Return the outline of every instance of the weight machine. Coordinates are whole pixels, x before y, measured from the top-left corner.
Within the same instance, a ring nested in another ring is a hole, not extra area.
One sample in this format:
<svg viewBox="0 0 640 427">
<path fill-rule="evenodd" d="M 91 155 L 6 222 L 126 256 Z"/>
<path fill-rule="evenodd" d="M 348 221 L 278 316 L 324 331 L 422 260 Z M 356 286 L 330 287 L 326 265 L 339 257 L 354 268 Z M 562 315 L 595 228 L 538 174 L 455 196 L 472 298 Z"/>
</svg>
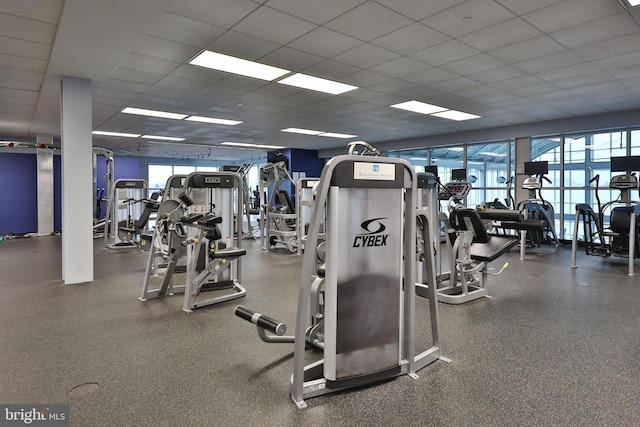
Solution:
<svg viewBox="0 0 640 427">
<path fill-rule="evenodd" d="M 447 247 L 449 251 L 449 272 L 440 272 L 440 260 L 436 261 L 438 268 L 436 279 L 437 292 L 439 301 L 450 304 L 460 304 L 484 297 L 489 297 L 486 285 L 487 276 L 500 274 L 508 264 L 504 265 L 498 273 L 488 273 L 488 264 L 501 256 L 518 243 L 516 238 L 496 236 L 489 236 L 480 215 L 476 210 L 465 207 L 461 202 L 471 190 L 471 184 L 466 182 L 466 169 L 453 169 L 452 174 L 452 181 L 444 185 L 439 193 L 435 189 L 437 181 L 432 174 L 418 174 L 418 183 L 426 194 L 420 200 L 432 206 L 439 206 L 438 200 L 448 200 L 448 216 L 442 212 L 439 218 L 445 225 Z M 423 285 L 418 285 L 418 294 L 424 296 Z M 439 240 L 430 243 L 439 246 Z"/>
<path fill-rule="evenodd" d="M 555 228 L 555 214 L 553 205 L 543 198 L 542 194 L 543 182 L 552 183 L 545 175 L 548 174 L 548 161 L 540 161 L 538 162 L 525 162 L 524 166 L 526 177 L 522 184 L 522 188 L 528 190 L 528 198 L 519 202 L 516 206 L 516 210 L 524 212 L 524 219 L 539 220 L 544 222 L 544 227 L 542 231 L 536 230 L 527 230 L 532 245 L 538 245 L 543 242 L 552 243 L 558 248 L 559 242 Z"/>
<path fill-rule="evenodd" d="M 634 258 L 640 258 L 640 251 L 636 248 L 640 247 L 640 201 L 631 200 L 631 190 L 639 189 L 639 181 L 634 172 L 640 171 L 640 156 L 611 157 L 611 172 L 625 172 L 624 174 L 614 175 L 610 181 L 609 188 L 621 191 L 618 199 L 601 204 L 598 193 L 599 185 L 599 174 L 588 182 L 596 182 L 595 192 L 598 205 L 598 212 L 594 211 L 589 204 L 576 204 L 576 213 L 572 243 L 572 268 L 577 268 L 577 244 L 579 224 L 582 220 L 585 243 L 585 254 L 606 257 L 615 256 L 628 258 L 628 275 L 634 275 Z M 610 214 L 609 227 L 604 227 L 605 215 L 608 211 Z"/>
<path fill-rule="evenodd" d="M 267 199 L 261 201 L 260 218 L 260 245 L 263 250 L 268 250 L 272 247 L 283 246 L 293 253 L 297 252 L 298 222 L 298 215 L 288 192 L 283 186 L 286 183 L 297 184 L 290 175 L 285 162 L 281 161 L 274 163 L 269 163 L 260 167 L 260 197 L 267 195 Z"/>
<path fill-rule="evenodd" d="M 97 147 L 93 147 L 93 172 L 94 170 L 93 181 L 94 192 L 96 199 L 96 203 L 94 209 L 94 222 L 93 229 L 95 234 L 99 229 L 106 235 L 109 224 L 106 223 L 106 218 L 110 209 L 110 199 L 114 182 L 114 159 L 112 151 L 104 148 Z M 97 188 L 97 159 L 99 155 L 105 158 L 105 172 L 103 176 L 104 184 L 104 188 Z M 105 218 L 103 218 L 102 204 L 106 202 Z M 97 235 L 93 237 L 104 237 Z"/>
<path fill-rule="evenodd" d="M 155 258 L 159 255 L 157 242 L 152 243 L 140 300 L 156 298 L 178 293 L 184 293 L 183 311 L 190 312 L 194 309 L 243 297 L 247 291 L 241 284 L 241 257 L 246 254 L 246 250 L 240 247 L 242 228 L 242 217 L 243 201 L 241 196 L 242 186 L 239 176 L 232 172 L 195 172 L 185 177 L 182 192 L 179 197 L 180 201 L 168 200 L 161 204 L 158 213 L 160 231 L 154 235 L 154 241 L 164 235 L 168 235 L 168 261 L 161 285 L 155 289 L 151 289 L 151 280 Z M 180 258 L 186 255 L 186 277 L 184 285 L 176 285 L 172 283 Z M 207 293 L 210 298 L 199 298 Z"/>
<path fill-rule="evenodd" d="M 138 179 L 118 179 L 114 183 L 107 207 L 107 213 L 105 218 L 106 230 L 104 235 L 105 249 L 120 249 L 135 248 L 144 249 L 146 241 L 140 237 L 146 230 L 150 214 L 155 208 L 155 203 L 148 198 L 148 185 L 146 180 Z"/>
<path fill-rule="evenodd" d="M 369 384 L 402 375 L 418 378 L 416 372 L 439 359 L 447 360 L 441 355 L 437 300 L 434 287 L 430 287 L 429 307 L 432 345 L 416 355 L 415 328 L 415 302 L 416 232 L 421 233 L 423 242 L 431 242 L 428 214 L 423 210 L 416 210 L 415 174 L 411 165 L 403 159 L 343 155 L 330 160 L 323 169 L 312 214 L 301 274 L 295 336 L 279 336 L 283 331 L 281 323 L 242 307 L 236 309 L 237 315 L 256 324 L 260 333 L 276 342 L 294 342 L 294 370 L 291 379 L 291 397 L 299 408 L 306 408 L 305 399 Z M 424 244 L 424 278 L 434 283 L 435 277 L 433 246 Z M 326 263 L 317 265 L 318 235 L 326 210 Z M 323 350 L 323 359 L 306 366 L 305 344 L 310 342 Z M 320 289 L 323 296 L 322 314 L 318 312 L 313 296 Z M 320 315 L 324 333 L 311 337 Z"/>
</svg>

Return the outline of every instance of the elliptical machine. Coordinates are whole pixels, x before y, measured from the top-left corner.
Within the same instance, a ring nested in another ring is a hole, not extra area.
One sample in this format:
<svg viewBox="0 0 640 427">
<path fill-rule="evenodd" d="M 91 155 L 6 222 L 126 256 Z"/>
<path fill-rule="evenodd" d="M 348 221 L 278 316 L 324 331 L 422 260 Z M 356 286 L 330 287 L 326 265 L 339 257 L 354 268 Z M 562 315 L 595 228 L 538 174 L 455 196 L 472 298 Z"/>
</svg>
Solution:
<svg viewBox="0 0 640 427">
<path fill-rule="evenodd" d="M 516 210 L 525 212 L 525 218 L 531 220 L 540 220 L 544 221 L 544 227 L 542 231 L 536 230 L 528 230 L 530 243 L 535 246 L 539 246 L 542 243 L 553 244 L 558 248 L 559 242 L 555 228 L 555 213 L 553 205 L 542 197 L 543 180 L 552 185 L 552 181 L 545 176 L 548 172 L 548 161 L 540 161 L 538 162 L 525 162 L 524 166 L 526 177 L 522 184 L 522 188 L 528 190 L 528 198 L 521 201 L 516 205 Z"/>
<path fill-rule="evenodd" d="M 640 171 L 640 156 L 611 157 L 611 172 L 625 172 L 621 174 L 612 176 L 609 187 L 620 191 L 619 197 L 602 205 L 598 194 L 599 184 L 599 174 L 591 179 L 589 183 L 595 182 L 596 199 L 598 204 L 598 212 L 594 211 L 589 204 L 576 204 L 576 216 L 572 244 L 572 268 L 577 268 L 577 243 L 579 223 L 582 219 L 586 254 L 604 257 L 616 256 L 629 258 L 628 275 L 634 275 L 634 258 L 640 258 L 640 253 L 637 249 L 640 245 L 640 201 L 631 200 L 631 190 L 639 189 L 639 181 L 634 171 Z M 606 212 L 610 212 L 609 227 L 605 227 Z"/>
</svg>

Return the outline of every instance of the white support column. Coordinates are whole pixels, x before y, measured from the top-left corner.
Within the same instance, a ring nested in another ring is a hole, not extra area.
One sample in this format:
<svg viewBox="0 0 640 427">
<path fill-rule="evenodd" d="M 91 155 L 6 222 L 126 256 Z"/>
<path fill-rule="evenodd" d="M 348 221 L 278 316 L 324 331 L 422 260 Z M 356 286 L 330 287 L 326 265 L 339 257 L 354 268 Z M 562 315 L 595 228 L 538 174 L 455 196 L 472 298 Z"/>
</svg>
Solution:
<svg viewBox="0 0 640 427">
<path fill-rule="evenodd" d="M 50 235 L 54 230 L 54 190 L 53 167 L 53 150 L 50 148 L 39 148 L 42 146 L 51 147 L 53 142 L 53 136 L 48 134 L 37 134 L 37 190 L 38 212 L 38 235 Z"/>
<path fill-rule="evenodd" d="M 62 187 L 62 278 L 66 285 L 93 281 L 93 248 L 92 225 L 93 214 L 92 169 L 92 139 L 91 135 L 92 117 L 91 80 L 72 77 L 63 77 L 61 84 Z"/>
</svg>

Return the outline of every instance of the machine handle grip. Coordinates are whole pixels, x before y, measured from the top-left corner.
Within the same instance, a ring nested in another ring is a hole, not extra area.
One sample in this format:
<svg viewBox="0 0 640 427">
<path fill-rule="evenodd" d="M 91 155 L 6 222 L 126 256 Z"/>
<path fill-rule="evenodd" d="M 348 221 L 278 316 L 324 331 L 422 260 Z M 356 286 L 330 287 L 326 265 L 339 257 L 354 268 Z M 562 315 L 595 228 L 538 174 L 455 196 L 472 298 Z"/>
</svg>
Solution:
<svg viewBox="0 0 640 427">
<path fill-rule="evenodd" d="M 286 331 L 286 325 L 278 321 L 260 313 L 254 311 L 239 304 L 234 311 L 235 315 L 243 319 L 255 324 L 259 327 L 280 336 L 284 335 Z"/>
<path fill-rule="evenodd" d="M 599 181 L 599 174 L 596 174 L 593 178 L 589 180 L 589 183 L 593 183 L 595 181 Z"/>
</svg>

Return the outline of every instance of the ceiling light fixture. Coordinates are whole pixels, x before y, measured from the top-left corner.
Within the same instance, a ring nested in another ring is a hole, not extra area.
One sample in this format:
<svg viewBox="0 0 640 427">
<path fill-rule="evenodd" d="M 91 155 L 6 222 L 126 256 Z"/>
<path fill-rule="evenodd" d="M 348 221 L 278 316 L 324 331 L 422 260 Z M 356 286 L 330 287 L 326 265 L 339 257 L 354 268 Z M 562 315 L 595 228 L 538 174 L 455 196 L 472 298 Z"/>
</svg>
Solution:
<svg viewBox="0 0 640 427">
<path fill-rule="evenodd" d="M 206 123 L 225 125 L 233 126 L 242 123 L 242 121 L 223 119 L 207 117 L 199 116 L 190 116 L 184 119 L 187 121 L 192 121 Z"/>
<path fill-rule="evenodd" d="M 480 118 L 480 116 L 472 114 L 454 110 L 448 110 L 446 111 L 430 114 L 437 117 L 444 118 L 456 121 L 462 121 Z"/>
<path fill-rule="evenodd" d="M 120 111 L 127 114 L 141 115 L 151 117 L 168 118 L 166 119 L 182 120 L 188 116 L 185 114 L 174 113 L 155 110 L 142 109 L 140 108 L 127 107 Z"/>
<path fill-rule="evenodd" d="M 358 135 L 344 134 L 340 133 L 326 132 L 327 133 L 322 133 L 317 136 L 319 136 L 337 138 L 345 139 L 358 137 L 356 136 Z"/>
<path fill-rule="evenodd" d="M 141 138 L 150 139 L 155 139 L 167 141 L 173 141 L 178 142 L 186 140 L 184 139 L 186 138 L 176 137 L 161 136 L 147 135 L 142 135 Z"/>
<path fill-rule="evenodd" d="M 206 50 L 205 50 L 189 62 L 189 64 L 240 75 L 270 81 L 290 73 L 290 70 L 288 70 L 264 64 Z"/>
<path fill-rule="evenodd" d="M 326 132 L 313 130 L 298 128 L 287 128 L 285 129 L 281 129 L 282 132 L 296 133 L 300 134 L 313 135 L 319 135 Z"/>
<path fill-rule="evenodd" d="M 95 135 L 106 136 L 123 137 L 132 138 L 136 138 L 140 137 L 140 134 L 126 133 L 115 132 L 103 131 L 94 131 L 91 133 Z"/>
<path fill-rule="evenodd" d="M 281 146 L 268 145 L 260 144 L 245 143 L 237 142 L 222 142 L 221 145 L 224 145 L 238 147 L 252 148 L 269 149 L 283 149 L 287 147 Z"/>
<path fill-rule="evenodd" d="M 357 89 L 359 87 L 321 78 L 299 73 L 297 73 L 276 82 L 278 83 L 301 88 L 337 95 Z"/>
<path fill-rule="evenodd" d="M 442 107 L 435 105 L 425 103 L 418 101 L 413 100 L 397 104 L 391 105 L 391 107 L 405 110 L 423 114 L 432 114 L 438 112 L 447 110 L 447 108 Z"/>
</svg>

